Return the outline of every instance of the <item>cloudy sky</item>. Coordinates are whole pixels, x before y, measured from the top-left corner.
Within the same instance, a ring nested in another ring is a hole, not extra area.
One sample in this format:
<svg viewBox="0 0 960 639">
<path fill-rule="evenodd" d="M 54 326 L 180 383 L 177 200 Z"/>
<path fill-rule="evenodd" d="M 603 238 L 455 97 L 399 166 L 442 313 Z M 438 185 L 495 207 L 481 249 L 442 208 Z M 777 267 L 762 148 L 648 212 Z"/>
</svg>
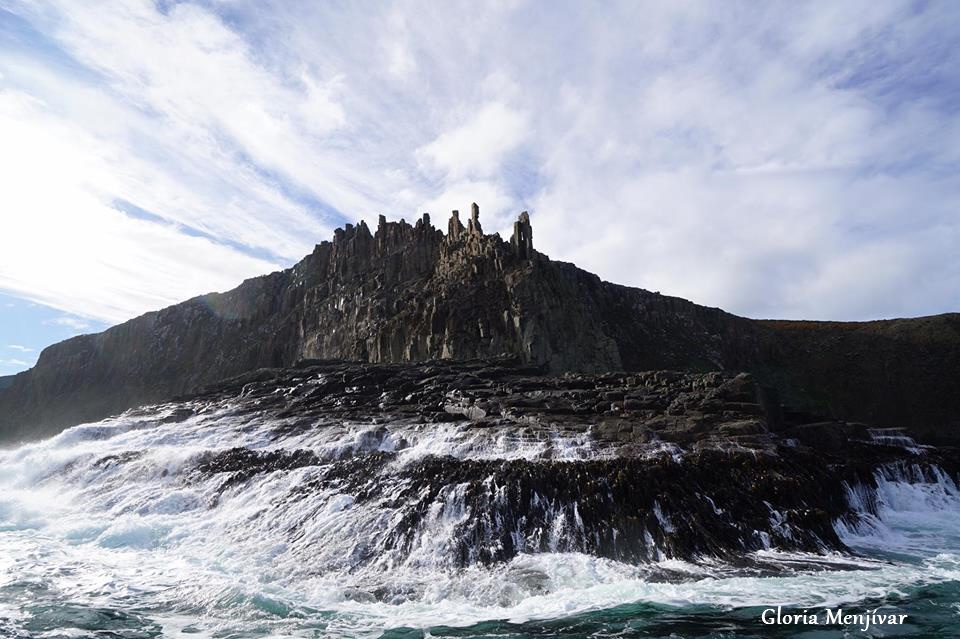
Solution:
<svg viewBox="0 0 960 639">
<path fill-rule="evenodd" d="M 614 281 L 669 293 L 752 317 L 865 319 L 960 310 L 960 3 L 943 2 L 548 2 L 544 1 L 323 3 L 282 0 L 142 1 L 0 1 L 0 376 L 29 367 L 42 347 L 72 334 L 96 330 L 205 291 L 230 289 L 243 278 L 289 266 L 344 222 L 433 214 L 435 222 L 477 200 L 486 231 L 505 231 L 519 210 L 531 210 L 537 249 Z"/>
</svg>

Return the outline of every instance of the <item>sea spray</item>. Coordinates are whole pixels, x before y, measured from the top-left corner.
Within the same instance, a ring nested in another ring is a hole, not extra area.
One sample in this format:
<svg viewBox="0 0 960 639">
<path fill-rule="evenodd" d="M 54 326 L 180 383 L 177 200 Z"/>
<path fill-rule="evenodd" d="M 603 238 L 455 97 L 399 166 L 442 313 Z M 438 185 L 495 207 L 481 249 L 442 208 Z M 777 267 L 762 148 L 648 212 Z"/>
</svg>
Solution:
<svg viewBox="0 0 960 639">
<path fill-rule="evenodd" d="M 373 636 L 395 627 L 432 628 L 508 621 L 535 634 L 566 619 L 601 619 L 615 632 L 620 608 L 644 604 L 632 613 L 656 626 L 657 615 L 696 619 L 715 618 L 745 629 L 760 627 L 763 608 L 873 610 L 877 596 L 889 606 L 915 610 L 911 593 L 930 592 L 949 608 L 960 572 L 957 482 L 929 451 L 899 453 L 883 441 L 881 463 L 837 482 L 835 503 L 826 493 L 793 495 L 788 491 L 810 462 L 800 447 L 785 446 L 777 456 L 722 449 L 690 450 L 653 442 L 649 448 L 625 447 L 587 432 L 469 426 L 463 422 L 369 421 L 315 418 L 307 428 L 297 416 L 283 417 L 238 398 L 162 406 L 71 429 L 54 438 L 0 452 L 0 532 L 5 552 L 0 560 L 0 621 L 12 636 L 83 627 L 82 618 L 131 636 L 185 629 L 196 634 L 243 632 L 264 636 L 318 632 L 339 636 Z M 841 515 L 803 520 L 799 504 L 815 497 Z"/>
</svg>

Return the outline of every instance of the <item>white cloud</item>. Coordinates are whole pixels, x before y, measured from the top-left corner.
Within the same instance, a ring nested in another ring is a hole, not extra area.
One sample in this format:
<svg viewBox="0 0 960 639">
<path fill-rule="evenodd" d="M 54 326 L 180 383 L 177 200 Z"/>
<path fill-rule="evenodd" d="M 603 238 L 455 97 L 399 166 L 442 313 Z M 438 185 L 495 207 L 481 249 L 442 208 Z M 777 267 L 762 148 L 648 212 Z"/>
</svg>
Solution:
<svg viewBox="0 0 960 639">
<path fill-rule="evenodd" d="M 440 135 L 433 141 L 417 149 L 417 155 L 428 167 L 440 169 L 453 179 L 461 179 L 467 177 L 486 177 L 496 172 L 507 154 L 525 142 L 528 125 L 527 118 L 520 112 L 503 103 L 494 101 L 484 105 L 464 123 Z"/>
<path fill-rule="evenodd" d="M 416 61 L 409 38 L 409 30 L 407 26 L 407 17 L 400 11 L 394 10 L 385 17 L 383 28 L 383 36 L 380 41 L 388 72 L 393 76 L 402 81 L 409 79 L 416 69 Z"/>
<path fill-rule="evenodd" d="M 0 288 L 54 308 L 89 317 L 117 321 L 173 303 L 186 296 L 233 287 L 239 278 L 273 270 L 273 263 L 253 258 L 209 240 L 180 233 L 175 226 L 135 219 L 108 205 L 99 191 L 115 185 L 119 179 L 97 149 L 96 140 L 46 112 L 41 102 L 17 92 L 0 91 L 0 137 L 7 142 L 0 149 L 0 171 L 8 180 L 0 195 L 3 210 L 11 212 L 4 219 L 5 232 L 0 237 Z"/>
<path fill-rule="evenodd" d="M 18 359 L 12 358 L 10 359 L 0 360 L 0 364 L 12 367 L 27 367 L 32 366 L 32 362 L 28 362 Z"/>
<path fill-rule="evenodd" d="M 74 316 L 65 315 L 43 322 L 49 324 L 53 324 L 66 327 L 76 332 L 89 331 L 92 327 L 91 322 L 82 318 Z"/>
<path fill-rule="evenodd" d="M 9 349 L 14 350 L 25 353 L 33 352 L 34 349 L 21 345 L 15 344 L 11 344 L 6 347 Z"/>
<path fill-rule="evenodd" d="M 850 319 L 947 311 L 960 304 L 960 268 L 953 256 L 960 239 L 956 210 L 960 204 L 960 118 L 956 118 L 959 10 L 945 2 L 918 7 L 908 2 L 777 5 L 632 2 L 593 8 L 574 4 L 550 9 L 528 2 L 422 4 L 400 0 L 375 8 L 341 4 L 235 0 L 222 18 L 223 5 L 112 0 L 104 3 L 26 3 L 13 7 L 71 58 L 61 65 L 46 52 L 0 45 L 0 168 L 12 189 L 0 189 L 5 232 L 0 238 L 0 288 L 71 313 L 112 321 L 207 290 L 230 287 L 245 276 L 291 263 L 341 221 L 431 212 L 441 228 L 450 210 L 479 202 L 486 231 L 507 231 L 517 211 L 531 210 L 537 248 L 617 281 L 675 294 L 749 315 Z M 123 201 L 161 218 L 158 223 L 122 213 Z"/>
<path fill-rule="evenodd" d="M 249 157 L 261 168 L 291 172 L 302 187 L 323 186 L 328 177 L 343 177 L 343 164 L 319 165 L 307 150 L 312 135 L 340 127 L 345 115 L 335 100 L 337 77 L 322 82 L 301 71 L 297 90 L 278 81 L 252 60 L 245 43 L 216 17 L 197 7 L 177 4 L 166 16 L 146 1 L 81 7 L 73 3 L 63 3 L 57 35 L 77 58 L 105 75 L 110 90 L 76 90 L 90 108 L 78 109 L 76 95 L 69 95 L 72 119 L 81 119 L 85 130 L 102 127 L 103 109 L 108 110 L 111 129 L 96 141 L 108 143 L 117 184 L 108 186 L 111 191 L 137 198 L 135 204 L 172 220 L 294 260 L 311 246 L 301 239 L 305 227 L 329 234 L 330 226 L 319 223 L 304 207 L 290 200 L 277 186 L 249 165 Z M 43 88 L 49 102 L 62 91 L 63 78 L 56 76 Z M 364 200 L 351 195 L 345 202 L 355 205 Z M 334 192 L 326 200 L 339 200 Z"/>
</svg>

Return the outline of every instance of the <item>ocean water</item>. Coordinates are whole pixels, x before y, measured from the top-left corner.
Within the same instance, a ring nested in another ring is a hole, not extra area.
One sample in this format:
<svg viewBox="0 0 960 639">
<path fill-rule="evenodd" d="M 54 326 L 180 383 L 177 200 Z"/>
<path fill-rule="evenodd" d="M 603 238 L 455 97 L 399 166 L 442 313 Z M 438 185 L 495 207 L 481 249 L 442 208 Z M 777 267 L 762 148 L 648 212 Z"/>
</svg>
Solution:
<svg viewBox="0 0 960 639">
<path fill-rule="evenodd" d="M 816 555 L 765 550 L 732 562 L 666 560 L 637 566 L 570 552 L 523 554 L 504 564 L 460 566 L 454 559 L 451 538 L 470 513 L 456 485 L 445 487 L 421 517 L 415 544 L 399 550 L 390 546 L 388 533 L 402 517 L 402 509 L 389 501 L 400 486 L 376 485 L 381 501 L 359 503 L 362 466 L 338 481 L 320 480 L 323 466 L 376 453 L 392 454 L 391 464 L 406 464 L 430 455 L 463 459 L 583 459 L 607 454 L 583 436 L 528 439 L 508 433 L 478 434 L 453 425 L 407 426 L 340 424 L 299 431 L 254 414 L 241 417 L 224 407 L 208 408 L 182 421 L 163 420 L 172 408 L 162 408 L 75 427 L 51 439 L 0 451 L 0 637 L 212 637 L 398 637 L 960 637 L 960 491 L 948 475 L 925 476 L 900 466 L 880 473 L 875 495 L 851 486 L 848 499 L 857 508 L 874 499 L 879 506 L 853 527 L 837 522 L 838 533 L 857 553 Z M 315 452 L 323 463 L 261 472 L 234 480 L 200 470 L 211 453 L 240 447 L 257 451 L 307 449 Z M 904 625 L 827 624 L 826 610 L 907 614 Z M 765 625 L 762 612 L 779 606 L 782 613 L 817 615 L 818 625 Z"/>
</svg>

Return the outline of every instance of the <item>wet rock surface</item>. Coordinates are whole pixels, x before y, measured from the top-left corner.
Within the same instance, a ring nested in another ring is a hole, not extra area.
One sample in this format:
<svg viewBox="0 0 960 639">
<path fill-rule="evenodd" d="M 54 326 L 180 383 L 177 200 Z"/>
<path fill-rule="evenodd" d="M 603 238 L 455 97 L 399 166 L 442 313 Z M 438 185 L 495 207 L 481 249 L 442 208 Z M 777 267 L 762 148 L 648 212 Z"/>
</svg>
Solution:
<svg viewBox="0 0 960 639">
<path fill-rule="evenodd" d="M 293 435 L 315 435 L 338 444 L 310 449 L 226 450 L 204 454 L 195 461 L 193 473 L 222 478 L 221 490 L 240 490 L 252 478 L 309 467 L 309 479 L 293 486 L 289 500 L 307 499 L 316 494 L 349 495 L 349 506 L 377 513 L 382 529 L 338 561 L 342 569 L 355 569 L 381 557 L 411 555 L 441 528 L 449 537 L 444 548 L 450 565 L 490 564 L 532 552 L 580 552 L 635 563 L 674 558 L 720 557 L 730 561 L 746 552 L 768 548 L 814 552 L 846 549 L 833 527 L 838 520 L 854 524 L 867 512 L 851 508 L 850 491 L 869 494 L 880 472 L 912 473 L 919 482 L 943 472 L 958 477 L 956 451 L 918 446 L 899 431 L 872 429 L 863 424 L 829 421 L 781 406 L 773 393 L 746 374 L 651 372 L 628 374 L 547 374 L 541 369 L 503 358 L 417 365 L 307 362 L 296 368 L 258 370 L 209 387 L 166 408 L 164 418 L 199 419 L 210 413 L 246 424 L 269 424 L 274 441 L 283 442 Z M 290 526 L 294 539 L 311 534 L 309 518 Z"/>
</svg>

